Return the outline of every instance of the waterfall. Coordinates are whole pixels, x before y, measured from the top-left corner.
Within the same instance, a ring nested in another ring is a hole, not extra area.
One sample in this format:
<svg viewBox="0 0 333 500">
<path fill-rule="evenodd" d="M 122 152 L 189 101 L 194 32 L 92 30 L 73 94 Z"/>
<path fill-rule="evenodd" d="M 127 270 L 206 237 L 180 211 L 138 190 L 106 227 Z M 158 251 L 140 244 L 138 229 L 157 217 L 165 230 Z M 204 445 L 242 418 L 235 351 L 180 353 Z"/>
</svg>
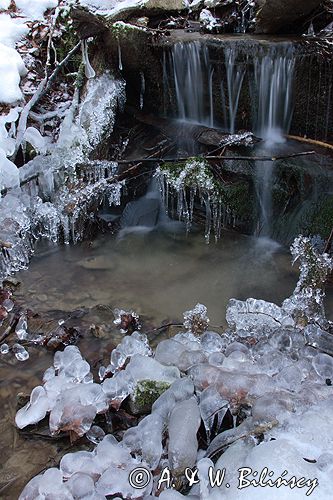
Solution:
<svg viewBox="0 0 333 500">
<path fill-rule="evenodd" d="M 245 65 L 237 63 L 238 49 L 234 46 L 232 47 L 226 47 L 225 52 L 225 60 L 226 74 L 228 97 L 228 107 L 224 113 L 224 116 L 228 115 L 229 119 L 226 125 L 227 130 L 231 133 L 236 133 L 236 120 L 238 109 L 240 96 L 246 71 Z M 224 99 L 224 106 L 226 106 L 225 97 Z"/>
<path fill-rule="evenodd" d="M 283 134 L 288 133 L 290 127 L 292 116 L 292 91 L 295 60 L 292 46 L 288 43 L 284 44 L 279 44 L 278 48 L 272 47 L 268 54 L 264 55 L 260 58 L 254 58 L 254 77 L 255 92 L 257 95 L 257 107 L 254 120 L 254 129 L 258 135 L 268 142 L 274 143 L 283 142 Z"/>
<path fill-rule="evenodd" d="M 256 106 L 254 110 L 254 130 L 259 137 L 263 138 L 265 142 L 261 149 L 264 154 L 273 154 L 277 144 L 284 142 L 284 134 L 288 133 L 291 122 L 293 110 L 293 103 L 292 99 L 295 62 L 293 47 L 288 42 L 270 49 L 269 53 L 254 60 L 254 89 L 253 93 L 256 97 Z M 274 162 L 256 162 L 256 179 L 259 210 L 259 225 L 257 229 L 257 235 L 272 237 L 272 193 L 274 174 Z"/>
<path fill-rule="evenodd" d="M 208 56 L 208 50 L 206 46 L 197 41 L 189 43 L 178 43 L 173 46 L 167 57 L 164 58 L 164 82 L 166 87 L 165 91 L 175 95 L 176 113 L 176 117 L 181 120 L 194 122 L 208 125 L 214 112 L 207 111 L 206 98 L 208 88 L 212 88 L 212 76 Z M 174 92 L 170 89 L 168 79 L 174 88 Z M 213 95 L 211 90 L 211 96 Z"/>
<path fill-rule="evenodd" d="M 163 78 L 166 106 L 166 113 L 172 107 L 178 119 L 194 122 L 213 127 L 219 125 L 231 133 L 236 133 L 241 100 L 249 89 L 252 100 L 251 127 L 255 134 L 263 139 L 262 154 L 271 154 L 274 145 L 284 142 L 284 134 L 288 133 L 293 115 L 293 86 L 295 63 L 293 43 L 274 43 L 269 45 L 258 43 L 244 45 L 236 42 L 226 42 L 224 46 L 224 58 L 212 61 L 207 44 L 196 41 L 186 43 L 180 42 L 165 50 Z M 271 236 L 272 202 L 272 180 L 274 175 L 273 162 L 256 162 L 256 180 L 259 211 L 259 235 Z M 215 90 L 221 88 L 221 99 L 222 109 L 215 105 Z"/>
</svg>

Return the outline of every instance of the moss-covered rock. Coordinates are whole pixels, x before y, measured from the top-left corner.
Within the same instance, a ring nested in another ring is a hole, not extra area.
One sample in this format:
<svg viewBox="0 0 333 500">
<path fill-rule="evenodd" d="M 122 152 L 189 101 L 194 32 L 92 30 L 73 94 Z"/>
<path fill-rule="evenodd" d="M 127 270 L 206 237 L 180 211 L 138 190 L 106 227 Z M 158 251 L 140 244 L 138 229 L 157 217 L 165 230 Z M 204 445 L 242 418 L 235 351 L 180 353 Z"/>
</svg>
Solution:
<svg viewBox="0 0 333 500">
<path fill-rule="evenodd" d="M 137 383 L 134 393 L 130 397 L 129 404 L 130 412 L 136 415 L 146 414 L 150 412 L 153 404 L 170 386 L 170 384 L 165 382 L 149 380 L 142 380 Z"/>
<path fill-rule="evenodd" d="M 219 203 L 227 208 L 233 215 L 236 219 L 249 222 L 252 221 L 254 212 L 254 200 L 249 181 L 242 178 L 236 181 L 223 183 L 216 178 L 209 164 L 205 159 L 199 157 L 197 158 L 190 158 L 185 162 L 164 164 L 160 171 L 171 188 L 177 191 L 181 189 L 194 190 L 197 194 L 207 196 L 212 203 Z"/>
<path fill-rule="evenodd" d="M 329 236 L 332 230 L 333 222 L 333 195 L 323 197 L 320 201 L 312 206 L 310 211 L 308 212 L 307 216 L 303 222 L 303 230 L 304 234 L 313 235 L 320 235 L 324 239 L 328 239 Z"/>
</svg>

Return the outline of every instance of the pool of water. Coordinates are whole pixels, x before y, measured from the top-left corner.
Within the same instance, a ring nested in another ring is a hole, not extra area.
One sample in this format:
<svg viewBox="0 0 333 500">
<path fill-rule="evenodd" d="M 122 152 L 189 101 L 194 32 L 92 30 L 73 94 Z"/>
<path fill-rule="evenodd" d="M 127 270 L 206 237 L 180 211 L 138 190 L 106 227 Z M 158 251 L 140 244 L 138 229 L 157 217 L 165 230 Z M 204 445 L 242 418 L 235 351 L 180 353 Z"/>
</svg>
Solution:
<svg viewBox="0 0 333 500">
<path fill-rule="evenodd" d="M 92 242 L 85 242 L 74 247 L 40 244 L 28 270 L 16 275 L 22 283 L 16 294 L 18 302 L 43 316 L 52 313 L 55 318 L 65 317 L 74 310 L 81 309 L 89 310 L 85 324 L 112 324 L 114 308 L 132 309 L 142 315 L 143 331 L 158 327 L 164 322 L 182 323 L 182 313 L 199 302 L 206 304 L 213 327 L 222 331 L 227 303 L 231 297 L 242 299 L 249 297 L 261 298 L 279 303 L 293 292 L 298 276 L 298 269 L 291 266 L 288 250 L 267 239 L 258 239 L 225 232 L 218 243 L 206 245 L 202 234 L 169 234 L 153 231 L 145 234 L 131 234 L 122 239 L 109 235 L 102 235 Z M 24 363 L 2 356 L 0 360 L 1 375 L 0 388 L 0 447 L 3 451 L 0 469 L 0 498 L 9 500 L 17 497 L 28 480 L 46 467 L 56 465 L 64 453 L 76 448 L 66 440 L 51 440 L 18 432 L 13 425 L 18 393 L 29 394 L 32 388 L 40 384 L 43 372 L 52 362 L 53 353 L 42 347 L 29 348 L 30 359 Z M 78 344 L 96 372 L 98 364 L 108 357 L 112 348 L 122 337 L 114 326 L 105 337 L 98 338 L 90 333 L 88 328 Z M 329 292 L 327 300 L 328 314 L 333 310 L 333 294 Z M 154 337 L 155 342 L 164 335 L 172 335 L 178 329 L 170 329 Z M 90 445 L 81 440 L 78 444 L 81 450 Z"/>
<path fill-rule="evenodd" d="M 182 234 L 172 235 L 153 231 L 149 233 L 131 234 L 120 240 L 107 234 L 90 243 L 85 242 L 75 247 L 56 247 L 40 245 L 28 271 L 20 273 L 18 277 L 22 282 L 19 294 L 33 310 L 43 311 L 53 309 L 68 311 L 82 307 L 91 307 L 101 304 L 116 307 L 133 309 L 140 314 L 152 319 L 157 324 L 171 317 L 181 319 L 183 311 L 193 307 L 198 302 L 204 303 L 208 308 L 213 325 L 223 325 L 226 306 L 230 297 L 245 298 L 250 297 L 261 298 L 279 303 L 293 291 L 299 272 L 291 267 L 288 251 L 270 240 L 250 238 L 226 232 L 218 243 L 207 245 L 201 233 L 188 235 Z"/>
</svg>

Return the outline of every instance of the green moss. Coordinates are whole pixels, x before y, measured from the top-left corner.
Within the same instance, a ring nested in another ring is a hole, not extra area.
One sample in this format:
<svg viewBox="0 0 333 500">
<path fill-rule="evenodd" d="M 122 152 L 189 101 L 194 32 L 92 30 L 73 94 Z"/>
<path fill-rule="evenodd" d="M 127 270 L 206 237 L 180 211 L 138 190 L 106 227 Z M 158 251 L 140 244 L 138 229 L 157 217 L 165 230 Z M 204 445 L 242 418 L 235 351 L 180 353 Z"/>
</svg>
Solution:
<svg viewBox="0 0 333 500">
<path fill-rule="evenodd" d="M 130 406 L 131 410 L 134 414 L 140 414 L 147 413 L 150 411 L 153 404 L 170 386 L 170 384 L 165 382 L 149 380 L 143 380 L 138 382 L 134 392 L 131 398 Z"/>
<path fill-rule="evenodd" d="M 219 186 L 220 191 L 220 195 L 224 203 L 228 205 L 234 214 L 239 218 L 243 220 L 252 220 L 254 216 L 254 199 L 250 189 L 249 183 L 245 181 L 241 181 L 232 184 Z"/>
<path fill-rule="evenodd" d="M 139 36 L 147 36 L 147 32 L 144 28 L 120 21 L 117 21 L 110 26 L 110 30 L 113 36 L 118 40 L 124 39 L 124 38 L 128 39 L 128 37 Z"/>
<path fill-rule="evenodd" d="M 209 195 L 211 201 L 221 203 L 229 208 L 235 216 L 241 219 L 251 220 L 253 218 L 254 202 L 253 196 L 248 182 L 243 180 L 236 182 L 222 184 L 214 175 L 208 162 L 201 157 L 189 158 L 186 162 L 172 163 L 167 163 L 162 166 L 161 171 L 169 185 L 176 190 L 182 187 L 189 189 L 195 189 L 203 194 Z"/>
<path fill-rule="evenodd" d="M 313 205 L 307 214 L 303 223 L 303 230 L 304 234 L 311 235 L 320 235 L 324 239 L 328 239 L 329 236 L 332 229 L 333 221 L 333 195 L 323 197 L 318 203 Z"/>
</svg>

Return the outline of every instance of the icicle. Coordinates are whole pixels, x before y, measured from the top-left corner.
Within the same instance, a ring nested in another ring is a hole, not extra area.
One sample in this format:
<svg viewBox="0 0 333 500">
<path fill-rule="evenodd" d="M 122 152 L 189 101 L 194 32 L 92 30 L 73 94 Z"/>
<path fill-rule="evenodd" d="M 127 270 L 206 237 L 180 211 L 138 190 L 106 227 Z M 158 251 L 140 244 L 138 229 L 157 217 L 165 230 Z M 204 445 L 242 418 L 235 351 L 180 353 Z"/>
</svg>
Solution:
<svg viewBox="0 0 333 500">
<path fill-rule="evenodd" d="M 140 72 L 141 85 L 140 94 L 140 109 L 142 110 L 144 106 L 144 102 L 145 86 L 145 77 L 143 72 Z"/>
<path fill-rule="evenodd" d="M 311 22 L 308 29 L 307 36 L 315 36 L 314 25 L 313 27 L 313 23 L 311 20 Z"/>
<path fill-rule="evenodd" d="M 96 75 L 95 71 L 92 67 L 89 60 L 88 51 L 88 47 L 87 40 L 83 40 L 81 43 L 82 52 L 83 62 L 85 66 L 85 75 L 87 79 L 91 79 L 95 77 Z"/>
<path fill-rule="evenodd" d="M 122 59 L 122 55 L 120 43 L 118 40 L 118 58 L 119 70 L 122 71 L 123 69 Z"/>
</svg>

